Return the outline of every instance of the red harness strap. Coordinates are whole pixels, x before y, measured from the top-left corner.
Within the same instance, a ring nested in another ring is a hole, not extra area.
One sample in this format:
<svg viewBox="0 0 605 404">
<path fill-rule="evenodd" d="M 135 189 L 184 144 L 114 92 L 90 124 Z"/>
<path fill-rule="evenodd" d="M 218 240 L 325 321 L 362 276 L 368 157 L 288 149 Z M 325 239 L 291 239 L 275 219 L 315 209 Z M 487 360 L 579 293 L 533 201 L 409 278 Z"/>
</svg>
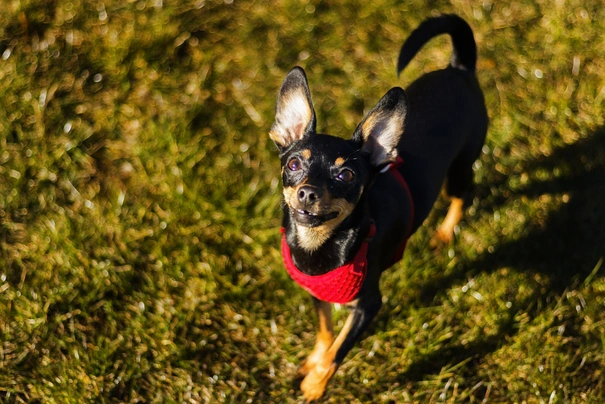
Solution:
<svg viewBox="0 0 605 404">
<path fill-rule="evenodd" d="M 315 297 L 323 301 L 334 303 L 347 303 L 352 301 L 360 291 L 367 272 L 367 252 L 369 242 L 376 232 L 376 226 L 372 223 L 369 233 L 352 261 L 321 275 L 307 275 L 300 271 L 293 262 L 285 234 L 285 229 L 281 227 L 282 237 L 281 247 L 284 264 L 292 279 Z M 409 188 L 406 181 L 397 169 L 404 161 L 399 156 L 395 162 L 385 167 L 381 172 L 388 172 L 392 174 L 406 191 L 410 202 L 410 223 L 404 241 L 393 258 L 393 264 L 401 260 L 412 229 L 414 216 L 414 207 Z"/>
<path fill-rule="evenodd" d="M 403 242 L 398 249 L 395 254 L 393 258 L 393 264 L 401 260 L 403 256 L 405 249 L 413 227 L 415 211 L 412 196 L 407 183 L 402 175 L 397 168 L 403 164 L 403 160 L 399 155 L 395 162 L 388 165 L 380 172 L 388 172 L 394 176 L 407 193 L 408 199 L 410 202 L 410 220 L 406 234 Z"/>
</svg>

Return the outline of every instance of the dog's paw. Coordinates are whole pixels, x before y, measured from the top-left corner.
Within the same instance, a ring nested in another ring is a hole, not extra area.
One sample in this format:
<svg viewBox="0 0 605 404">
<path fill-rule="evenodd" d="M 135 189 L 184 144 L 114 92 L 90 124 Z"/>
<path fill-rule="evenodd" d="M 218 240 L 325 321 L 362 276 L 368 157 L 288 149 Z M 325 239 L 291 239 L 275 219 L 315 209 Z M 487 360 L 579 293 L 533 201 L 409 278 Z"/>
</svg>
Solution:
<svg viewBox="0 0 605 404">
<path fill-rule="evenodd" d="M 301 364 L 297 371 L 296 375 L 296 379 L 302 380 L 303 379 L 312 371 L 315 366 L 315 363 L 311 363 L 308 359 L 305 359 Z"/>
<path fill-rule="evenodd" d="M 337 365 L 334 363 L 327 367 L 317 366 L 310 371 L 301 383 L 300 388 L 307 403 L 319 399 L 324 393 L 328 382 L 337 370 Z"/>
<path fill-rule="evenodd" d="M 454 228 L 444 228 L 441 225 L 436 231 L 430 241 L 429 246 L 433 249 L 439 249 L 444 246 L 449 244 L 453 241 L 454 235 Z"/>
<path fill-rule="evenodd" d="M 312 352 L 308 356 L 302 363 L 297 372 L 296 379 L 301 379 L 308 375 L 318 364 L 322 363 L 331 362 L 331 357 L 326 357 L 326 354 L 333 341 L 333 337 L 329 337 L 319 338 Z"/>
<path fill-rule="evenodd" d="M 436 231 L 431 240 L 429 245 L 434 249 L 437 249 L 452 242 L 456 228 L 462 218 L 463 214 L 464 199 L 460 198 L 453 198 L 445 218 Z"/>
</svg>

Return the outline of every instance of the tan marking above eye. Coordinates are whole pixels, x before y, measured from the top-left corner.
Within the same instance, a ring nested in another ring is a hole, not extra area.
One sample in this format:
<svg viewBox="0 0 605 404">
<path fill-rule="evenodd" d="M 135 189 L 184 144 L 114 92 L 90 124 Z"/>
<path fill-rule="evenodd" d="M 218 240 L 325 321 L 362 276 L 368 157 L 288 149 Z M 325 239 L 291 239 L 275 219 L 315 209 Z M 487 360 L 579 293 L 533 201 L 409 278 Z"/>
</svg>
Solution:
<svg viewBox="0 0 605 404">
<path fill-rule="evenodd" d="M 306 149 L 302 151 L 301 154 L 304 158 L 308 160 L 309 158 L 310 160 L 311 155 L 311 151 L 308 149 Z"/>
<path fill-rule="evenodd" d="M 338 157 L 335 161 L 335 165 L 338 166 L 340 166 L 344 164 L 345 163 L 345 159 L 341 157 Z"/>
</svg>

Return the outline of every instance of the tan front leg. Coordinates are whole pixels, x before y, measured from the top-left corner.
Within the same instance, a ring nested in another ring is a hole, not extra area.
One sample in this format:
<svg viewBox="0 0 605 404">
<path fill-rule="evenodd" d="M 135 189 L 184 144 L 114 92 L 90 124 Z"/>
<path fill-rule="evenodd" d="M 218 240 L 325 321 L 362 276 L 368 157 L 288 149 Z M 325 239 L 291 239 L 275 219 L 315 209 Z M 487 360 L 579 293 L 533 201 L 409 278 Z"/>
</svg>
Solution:
<svg viewBox="0 0 605 404">
<path fill-rule="evenodd" d="M 298 377 L 304 377 L 320 362 L 334 341 L 334 334 L 331 311 L 331 304 L 327 302 L 316 300 L 314 303 L 318 315 L 319 325 L 319 330 L 316 341 L 315 347 L 301 366 L 298 371 Z"/>
<path fill-rule="evenodd" d="M 349 332 L 353 324 L 354 315 L 352 312 L 347 319 L 345 324 L 337 337 L 326 352 L 318 358 L 318 360 L 301 383 L 300 387 L 304 397 L 307 402 L 313 401 L 319 399 L 324 393 L 327 384 L 338 368 L 338 364 L 334 362 L 337 352 L 343 343 Z"/>
<path fill-rule="evenodd" d="M 464 200 L 461 198 L 452 198 L 452 200 L 446 216 L 444 220 L 437 230 L 430 242 L 431 247 L 435 248 L 442 244 L 449 244 L 453 238 L 455 226 L 462 220 Z"/>
</svg>

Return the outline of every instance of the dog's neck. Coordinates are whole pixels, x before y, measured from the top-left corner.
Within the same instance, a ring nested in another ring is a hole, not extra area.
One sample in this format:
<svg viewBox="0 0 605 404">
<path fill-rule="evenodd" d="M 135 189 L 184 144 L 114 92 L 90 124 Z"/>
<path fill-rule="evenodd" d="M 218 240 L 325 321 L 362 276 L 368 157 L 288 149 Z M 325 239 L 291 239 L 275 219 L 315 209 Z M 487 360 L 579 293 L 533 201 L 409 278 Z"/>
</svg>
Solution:
<svg viewBox="0 0 605 404">
<path fill-rule="evenodd" d="M 318 250 L 332 235 L 332 231 L 331 231 L 324 226 L 311 227 L 307 227 L 299 226 L 295 225 L 296 229 L 298 244 L 301 248 L 311 254 Z"/>
<path fill-rule="evenodd" d="M 349 217 L 333 229 L 329 226 L 305 227 L 297 224 L 290 218 L 288 208 L 284 207 L 284 226 L 286 230 L 286 237 L 294 263 L 301 272 L 310 275 L 320 275 L 345 264 L 353 258 L 370 228 L 369 208 L 363 203 L 359 203 Z"/>
</svg>

